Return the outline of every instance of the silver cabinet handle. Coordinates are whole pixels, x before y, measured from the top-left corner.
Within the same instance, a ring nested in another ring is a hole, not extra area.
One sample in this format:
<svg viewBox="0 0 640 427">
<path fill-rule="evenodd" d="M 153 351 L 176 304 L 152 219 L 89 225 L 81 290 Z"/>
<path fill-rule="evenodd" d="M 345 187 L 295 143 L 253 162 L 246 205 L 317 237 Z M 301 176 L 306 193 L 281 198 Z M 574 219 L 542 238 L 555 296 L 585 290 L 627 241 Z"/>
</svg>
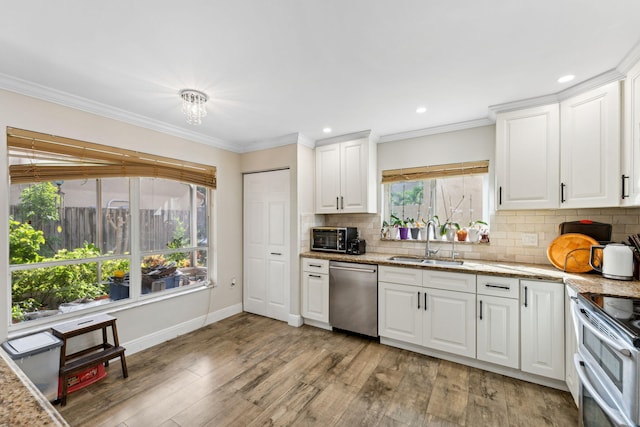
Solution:
<svg viewBox="0 0 640 427">
<path fill-rule="evenodd" d="M 310 277 L 319 278 L 317 279 L 323 278 L 319 275 L 311 274 L 307 275 Z"/>
<path fill-rule="evenodd" d="M 365 269 L 361 268 L 345 267 L 334 266 L 330 266 L 330 269 L 341 270 L 350 271 L 361 272 L 370 273 L 374 273 L 377 271 L 374 269 Z"/>
<path fill-rule="evenodd" d="M 342 196 L 340 196 L 341 205 L 341 209 L 344 210 L 344 197 Z"/>
<path fill-rule="evenodd" d="M 481 299 L 479 302 L 479 311 L 480 311 L 479 315 L 479 319 L 482 320 L 483 318 L 482 301 Z"/>
<path fill-rule="evenodd" d="M 425 291 L 424 296 L 424 309 L 426 312 L 427 308 L 427 294 Z"/>
<path fill-rule="evenodd" d="M 281 256 L 282 254 L 283 253 L 271 252 L 271 255 Z"/>
<path fill-rule="evenodd" d="M 318 264 L 309 264 L 309 267 L 320 268 L 322 268 L 322 266 Z"/>
<path fill-rule="evenodd" d="M 336 210 L 339 210 L 339 197 L 336 197 Z"/>
<path fill-rule="evenodd" d="M 526 285 L 524 288 L 524 307 L 528 307 L 528 288 Z"/>
<path fill-rule="evenodd" d="M 484 285 L 486 286 L 484 287 L 493 288 L 494 288 L 506 290 L 510 290 L 510 286 L 500 285 L 488 283 Z"/>
<path fill-rule="evenodd" d="M 418 300 L 417 309 L 419 310 L 421 309 L 420 302 L 420 295 L 422 293 L 418 291 L 417 294 L 417 302 Z"/>
</svg>

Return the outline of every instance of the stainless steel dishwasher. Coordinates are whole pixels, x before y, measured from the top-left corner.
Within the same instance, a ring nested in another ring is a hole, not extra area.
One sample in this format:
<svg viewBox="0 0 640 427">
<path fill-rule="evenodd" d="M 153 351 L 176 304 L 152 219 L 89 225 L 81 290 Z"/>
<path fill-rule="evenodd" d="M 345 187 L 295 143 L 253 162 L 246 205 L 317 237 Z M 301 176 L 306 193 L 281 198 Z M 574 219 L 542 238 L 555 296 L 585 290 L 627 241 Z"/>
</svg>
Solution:
<svg viewBox="0 0 640 427">
<path fill-rule="evenodd" d="M 332 327 L 374 337 L 378 337 L 377 269 L 377 265 L 360 264 L 347 262 L 330 261 L 329 266 L 329 322 Z"/>
</svg>

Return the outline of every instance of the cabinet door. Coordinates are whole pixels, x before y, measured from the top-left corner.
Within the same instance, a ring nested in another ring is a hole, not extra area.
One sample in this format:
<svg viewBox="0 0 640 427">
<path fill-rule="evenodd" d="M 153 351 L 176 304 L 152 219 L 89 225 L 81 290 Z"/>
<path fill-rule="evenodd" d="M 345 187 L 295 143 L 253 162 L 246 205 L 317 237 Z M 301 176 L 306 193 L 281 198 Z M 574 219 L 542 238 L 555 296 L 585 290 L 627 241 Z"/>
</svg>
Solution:
<svg viewBox="0 0 640 427">
<path fill-rule="evenodd" d="M 328 323 L 329 319 L 329 283 L 328 274 L 321 274 L 309 272 L 304 272 L 302 286 L 302 317 Z"/>
<path fill-rule="evenodd" d="M 414 344 L 421 344 L 422 340 L 422 322 L 424 298 L 424 294 L 421 287 L 411 286 L 399 284 L 383 282 L 379 282 L 378 287 L 378 303 L 379 307 L 378 318 L 378 331 L 380 336 Z"/>
<path fill-rule="evenodd" d="M 624 143 L 623 150 L 623 175 L 622 204 L 629 206 L 635 206 L 640 205 L 640 61 L 629 72 L 625 81 L 625 94 L 624 99 L 625 105 L 624 112 L 625 134 L 623 139 Z"/>
<path fill-rule="evenodd" d="M 476 330 L 475 307 L 476 298 L 475 294 L 427 288 L 422 288 L 426 295 L 426 303 L 424 307 L 423 328 L 423 345 L 426 347 L 473 358 L 476 358 Z"/>
<path fill-rule="evenodd" d="M 369 173 L 368 156 L 369 144 L 367 139 L 345 142 L 340 144 L 341 160 L 341 178 L 340 207 L 343 213 L 360 213 L 367 212 L 368 206 L 368 189 Z"/>
<path fill-rule="evenodd" d="M 339 144 L 333 144 L 318 147 L 315 149 L 316 163 L 316 213 L 339 213 L 340 184 L 341 180 L 340 167 L 340 148 Z"/>
<path fill-rule="evenodd" d="M 521 290 L 521 370 L 526 372 L 560 380 L 565 380 L 564 333 L 565 328 L 564 317 L 564 286 L 560 283 L 520 280 Z"/>
<path fill-rule="evenodd" d="M 512 299 L 492 296 L 478 295 L 477 336 L 477 359 L 517 369 L 519 365 L 519 304 L 517 299 Z"/>
<path fill-rule="evenodd" d="M 560 147 L 559 108 L 558 104 L 499 114 L 496 119 L 496 155 L 497 205 L 498 209 L 537 209 L 558 207 L 559 171 Z"/>
<path fill-rule="evenodd" d="M 566 100 L 561 103 L 561 208 L 570 208 L 616 206 L 620 204 L 621 196 L 620 151 L 620 98 L 619 83 L 615 82 Z"/>
</svg>

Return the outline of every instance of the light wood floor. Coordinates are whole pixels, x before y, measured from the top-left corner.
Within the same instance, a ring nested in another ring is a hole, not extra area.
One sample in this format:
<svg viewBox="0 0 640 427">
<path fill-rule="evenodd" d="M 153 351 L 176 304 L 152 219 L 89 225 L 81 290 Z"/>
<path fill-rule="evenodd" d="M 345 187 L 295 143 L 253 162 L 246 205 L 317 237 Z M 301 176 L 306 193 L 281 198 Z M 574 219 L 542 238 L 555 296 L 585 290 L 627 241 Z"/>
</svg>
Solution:
<svg viewBox="0 0 640 427">
<path fill-rule="evenodd" d="M 243 313 L 128 357 L 129 379 L 122 379 L 119 363 L 111 363 L 106 379 L 70 395 L 66 408 L 56 407 L 72 426 L 261 426 L 265 425 L 326 426 L 576 426 L 577 410 L 569 394 L 449 362 L 382 345 L 367 339 L 307 326 L 295 328 L 274 320 Z"/>
</svg>

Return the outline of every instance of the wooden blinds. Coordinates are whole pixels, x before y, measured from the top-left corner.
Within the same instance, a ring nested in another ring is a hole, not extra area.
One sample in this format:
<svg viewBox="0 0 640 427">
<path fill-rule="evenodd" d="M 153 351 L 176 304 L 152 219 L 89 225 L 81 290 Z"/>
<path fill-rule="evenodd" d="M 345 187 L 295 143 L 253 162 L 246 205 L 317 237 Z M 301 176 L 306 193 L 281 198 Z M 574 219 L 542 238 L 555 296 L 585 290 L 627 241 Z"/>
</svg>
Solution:
<svg viewBox="0 0 640 427">
<path fill-rule="evenodd" d="M 216 188 L 216 167 L 199 164 L 98 144 L 14 128 L 7 128 L 7 140 L 10 162 L 9 170 L 12 183 L 24 183 L 61 180 L 119 177 L 151 177 L 171 179 L 210 188 Z"/>
<path fill-rule="evenodd" d="M 488 173 L 489 167 L 489 160 L 468 162 L 418 167 L 402 169 L 386 170 L 382 172 L 382 183 L 391 183 L 405 181 L 412 181 L 453 176 L 458 176 L 472 174 Z"/>
</svg>

